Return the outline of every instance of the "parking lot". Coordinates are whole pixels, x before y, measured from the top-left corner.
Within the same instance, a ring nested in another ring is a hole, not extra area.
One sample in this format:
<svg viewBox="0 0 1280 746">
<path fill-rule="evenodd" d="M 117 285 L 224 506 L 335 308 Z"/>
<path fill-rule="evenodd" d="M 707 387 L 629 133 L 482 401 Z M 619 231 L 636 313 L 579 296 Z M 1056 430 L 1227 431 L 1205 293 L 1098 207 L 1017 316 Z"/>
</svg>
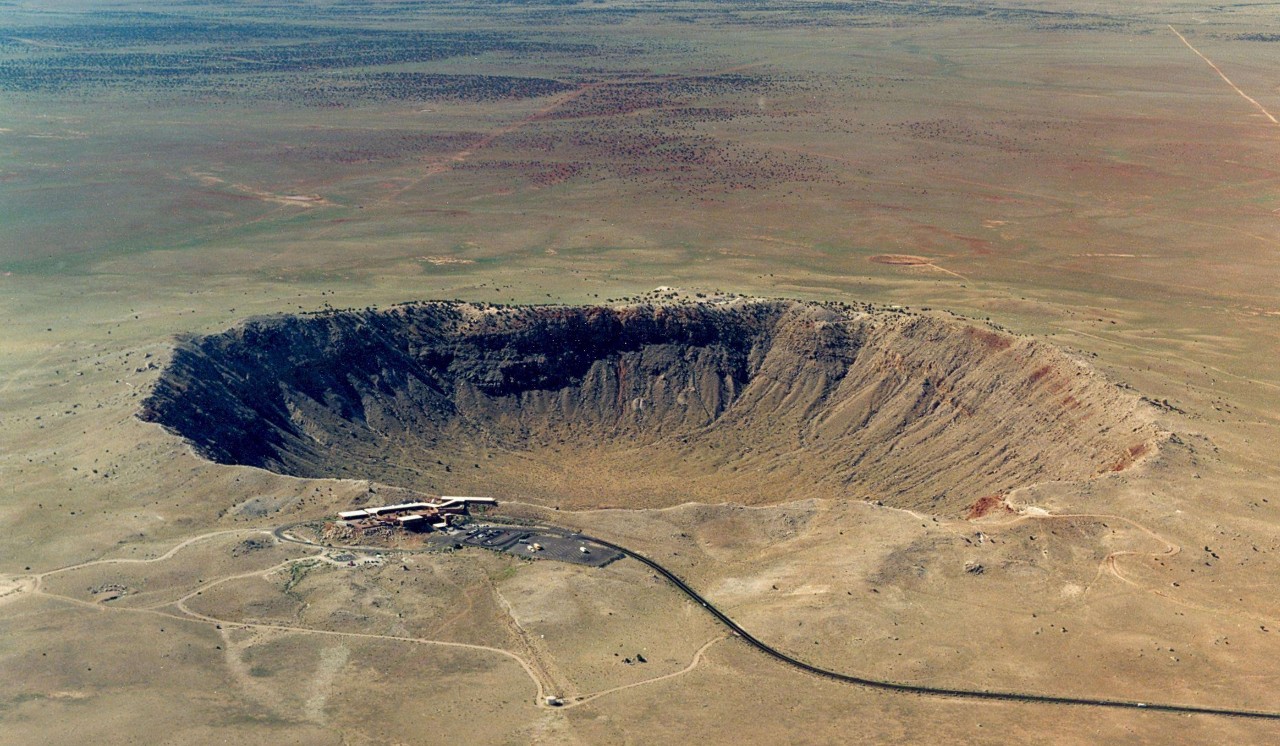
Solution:
<svg viewBox="0 0 1280 746">
<path fill-rule="evenodd" d="M 532 559 L 548 559 L 596 567 L 601 567 L 623 557 L 619 552 L 576 537 L 571 534 L 561 534 L 535 528 L 481 525 L 470 529 L 461 540 L 462 545 L 476 546 Z"/>
</svg>

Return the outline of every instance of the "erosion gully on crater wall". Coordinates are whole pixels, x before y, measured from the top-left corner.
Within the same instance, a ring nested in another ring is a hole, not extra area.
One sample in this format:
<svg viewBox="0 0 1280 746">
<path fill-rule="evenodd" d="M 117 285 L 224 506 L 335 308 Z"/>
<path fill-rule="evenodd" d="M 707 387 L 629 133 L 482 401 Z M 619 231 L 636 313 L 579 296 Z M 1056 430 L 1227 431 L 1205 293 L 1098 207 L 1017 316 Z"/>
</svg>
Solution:
<svg viewBox="0 0 1280 746">
<path fill-rule="evenodd" d="M 956 516 L 1017 486 L 1041 481 L 1083 479 L 1126 468 L 1154 449 L 1159 435 L 1145 406 L 1082 363 L 1050 345 L 942 314 L 780 300 L 738 299 L 615 307 L 506 307 L 440 302 L 412 303 L 385 309 L 252 319 L 226 332 L 182 341 L 139 414 L 188 440 L 201 455 L 218 463 L 248 465 L 296 476 L 362 478 L 426 491 L 475 489 L 580 507 L 672 505 L 694 499 L 762 504 L 813 496 L 873 497 L 887 504 Z"/>
</svg>

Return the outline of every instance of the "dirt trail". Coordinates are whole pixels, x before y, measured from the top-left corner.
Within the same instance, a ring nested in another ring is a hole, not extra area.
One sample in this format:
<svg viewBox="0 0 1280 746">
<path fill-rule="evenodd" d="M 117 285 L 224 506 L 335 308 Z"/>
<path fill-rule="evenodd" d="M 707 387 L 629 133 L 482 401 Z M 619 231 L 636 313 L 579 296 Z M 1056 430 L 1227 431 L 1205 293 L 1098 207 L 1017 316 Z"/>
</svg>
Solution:
<svg viewBox="0 0 1280 746">
<path fill-rule="evenodd" d="M 1186 356 L 1172 353 L 1167 350 L 1159 350 L 1130 342 L 1123 341 L 1110 337 L 1103 336 L 1068 327 L 1062 327 L 1065 332 L 1101 341 L 1118 346 L 1150 353 L 1156 356 L 1179 360 L 1193 366 L 1198 366 L 1230 378 L 1275 389 L 1280 389 L 1280 384 L 1245 376 L 1225 370 Z"/>
<path fill-rule="evenodd" d="M 491 131 L 473 143 L 449 156 L 443 157 L 430 162 L 425 171 L 405 185 L 379 200 L 374 204 L 384 204 L 396 199 L 434 176 L 451 170 L 456 164 L 464 162 L 477 151 L 487 147 L 500 138 L 518 131 L 545 118 L 559 109 L 594 90 L 624 82 L 628 84 L 638 84 L 667 81 L 674 81 L 694 77 L 711 77 L 739 72 L 757 66 L 762 63 L 747 63 L 704 73 L 682 74 L 616 81 L 608 80 L 585 83 L 575 89 L 555 97 L 547 104 L 527 116 Z"/>
<path fill-rule="evenodd" d="M 1008 521 L 990 524 L 980 524 L 987 528 L 1004 529 L 1027 521 L 1072 520 L 1081 519 L 1101 521 L 1121 522 L 1149 536 L 1165 546 L 1162 550 L 1154 552 L 1134 550 L 1119 550 L 1109 553 L 1100 564 L 1098 572 L 1085 588 L 1083 593 L 1087 594 L 1102 574 L 1106 572 L 1128 585 L 1139 588 L 1144 587 L 1125 576 L 1119 569 L 1117 561 L 1120 557 L 1131 556 L 1172 557 L 1181 552 L 1181 547 L 1148 527 L 1131 519 L 1112 514 L 1071 513 L 1067 514 L 1033 513 L 1026 513 Z"/>
<path fill-rule="evenodd" d="M 239 628 L 257 630 L 264 630 L 331 637 L 400 642 L 418 645 L 427 645 L 481 651 L 501 655 L 517 662 L 535 683 L 539 704 L 546 698 L 545 689 L 536 669 L 523 657 L 505 649 L 474 644 L 401 636 L 316 629 L 290 625 L 258 623 L 222 619 L 193 611 L 181 602 L 173 604 L 188 617 L 165 614 L 156 610 L 136 610 L 157 613 L 179 619 L 196 620 L 233 629 Z M 120 611 L 130 611 L 120 607 Z"/>
<path fill-rule="evenodd" d="M 537 668 L 549 688 L 562 698 L 570 697 L 575 688 L 554 663 L 552 657 L 543 644 L 539 641 L 521 625 L 514 609 L 494 583 L 490 582 L 490 588 L 494 596 L 506 613 L 504 622 L 513 636 L 521 642 L 531 663 Z M 540 693 L 540 700 L 544 699 Z"/>
<path fill-rule="evenodd" d="M 259 529 L 241 529 L 207 533 L 184 540 L 160 556 L 149 559 L 96 560 L 14 579 L 5 588 L 0 598 L 8 598 L 26 592 L 104 613 L 147 614 L 187 622 L 197 622 L 213 626 L 228 644 L 229 632 L 235 630 L 305 634 L 328 637 L 374 640 L 454 648 L 500 655 L 516 661 L 535 684 L 538 707 L 545 707 L 546 690 L 538 671 L 526 658 L 505 649 L 473 644 L 413 637 L 327 630 L 288 625 L 250 622 L 219 618 L 191 610 L 185 603 L 207 589 L 238 579 L 267 575 L 290 564 L 321 559 L 315 555 L 287 560 L 271 567 L 217 578 L 175 601 L 167 602 L 154 607 L 121 607 L 86 601 L 43 590 L 39 583 L 44 577 L 76 569 L 103 564 L 152 563 L 169 559 L 188 546 L 214 536 L 242 533 L 272 533 Z M 230 656 L 230 645 L 226 645 L 229 666 L 238 680 L 245 677 L 238 676 L 235 663 Z M 171 606 L 179 613 L 164 611 Z M 321 710 L 324 700 L 316 698 Z"/>
<path fill-rule="evenodd" d="M 248 196 L 265 202 L 269 202 L 284 206 L 310 207 L 315 206 L 331 206 L 333 203 L 319 195 L 303 194 L 284 194 L 270 191 L 248 184 L 237 182 L 230 182 L 208 173 L 187 169 L 183 172 L 188 176 L 197 179 L 204 187 L 224 190 L 233 194 Z"/>
<path fill-rule="evenodd" d="M 1163 290 L 1175 289 L 1187 291 L 1193 291 L 1202 296 L 1229 302 L 1238 302 L 1241 297 L 1269 303 L 1274 301 L 1274 295 L 1247 292 L 1234 289 L 1228 294 L 1224 291 L 1206 290 L 1205 286 L 1103 271 L 1087 269 L 1078 265 L 1061 264 L 1047 261 L 1020 259 L 1012 257 L 1003 257 L 1002 261 L 1027 265 L 1041 271 L 1049 270 L 1056 273 L 1073 274 L 1082 274 L 1103 277 Z"/>
<path fill-rule="evenodd" d="M 1119 567 L 1118 559 L 1130 556 L 1171 557 L 1181 553 L 1181 547 L 1148 527 L 1131 519 L 1112 514 L 1025 512 L 1005 521 L 977 520 L 964 522 L 964 527 L 978 527 L 985 532 L 1001 531 L 1029 521 L 1080 520 L 1110 521 L 1123 523 L 1147 535 L 1164 546 L 1158 551 L 1142 551 L 1134 549 L 1117 550 L 1106 555 L 1100 563 L 1097 571 L 1082 592 L 1086 595 L 1103 574 L 1109 574 L 1124 583 L 1135 588 L 1147 590 L 1163 596 L 1161 592 L 1140 585 L 1123 574 Z M 905 513 L 922 522 L 927 522 L 935 517 L 911 510 L 881 506 L 882 508 Z M 936 523 L 937 527 L 957 536 L 963 536 L 968 533 L 950 524 Z M 950 598 L 939 594 L 923 594 L 946 598 Z"/>
<path fill-rule="evenodd" d="M 1060 519 L 1083 518 L 1123 522 L 1164 544 L 1163 551 L 1147 552 L 1135 550 L 1120 550 L 1110 553 L 1104 558 L 1094 579 L 1085 589 L 1086 594 L 1102 574 L 1109 574 L 1137 591 L 1156 596 L 1178 606 L 1207 614 L 1230 616 L 1257 624 L 1268 625 L 1276 624 L 1275 618 L 1227 607 L 1217 607 L 1194 603 L 1177 597 L 1161 587 L 1144 585 L 1127 577 L 1120 569 L 1118 559 L 1128 556 L 1160 558 L 1172 557 L 1182 552 L 1180 546 L 1142 524 L 1127 518 L 1110 514 L 1050 514 L 1046 515 L 1025 515 L 997 526 L 1010 526 L 1024 519 Z M 1225 574 L 1219 571 L 1218 576 Z"/>
<path fill-rule="evenodd" d="M 518 131 L 530 124 L 543 119 L 558 109 L 584 95 L 594 89 L 600 87 L 604 83 L 589 83 L 554 98 L 550 103 L 527 116 L 492 131 L 467 147 L 449 156 L 441 158 L 429 163 L 423 173 L 392 193 L 378 200 L 374 204 L 384 204 L 394 200 L 436 175 L 452 170 L 456 164 L 464 162 L 478 150 L 486 147 L 499 138 Z"/>
<path fill-rule="evenodd" d="M 1235 609 L 1209 606 L 1195 603 L 1179 598 L 1161 587 L 1144 585 L 1133 580 L 1121 571 L 1119 560 L 1124 557 L 1138 557 L 1167 558 L 1175 556 L 1181 552 L 1181 546 L 1137 521 L 1113 514 L 1094 514 L 1084 513 L 1062 514 L 1046 514 L 1028 513 L 1000 523 L 986 524 L 978 523 L 986 528 L 1003 529 L 1030 520 L 1080 519 L 1101 520 L 1124 523 L 1164 545 L 1163 549 L 1155 551 L 1119 550 L 1110 553 L 1104 557 L 1094 577 L 1085 587 L 1084 594 L 1088 593 L 1102 575 L 1108 574 L 1136 591 L 1156 596 L 1178 606 L 1204 613 L 1231 616 L 1258 624 L 1269 625 L 1277 623 L 1274 618 Z"/>
<path fill-rule="evenodd" d="M 231 677 L 241 689 L 242 694 L 262 706 L 279 713 L 284 714 L 286 707 L 282 693 L 268 681 L 253 675 L 250 665 L 246 662 L 243 653 L 250 648 L 263 643 L 275 633 L 256 633 L 234 637 L 228 629 L 218 626 L 217 631 L 222 640 L 224 662 Z"/>
<path fill-rule="evenodd" d="M 343 644 L 325 649 L 321 654 L 304 708 L 304 713 L 309 720 L 322 724 L 327 720 L 324 709 L 338 674 L 346 664 L 350 656 L 350 649 Z"/>
<path fill-rule="evenodd" d="M 1234 82 L 1230 80 L 1216 64 L 1195 47 L 1179 32 L 1170 24 L 1168 27 L 1182 42 L 1186 47 L 1192 51 L 1209 65 L 1229 87 L 1255 107 L 1273 124 L 1280 125 L 1280 121 L 1267 110 L 1263 105 L 1240 89 Z"/>
<path fill-rule="evenodd" d="M 631 688 L 644 686 L 685 675 L 693 670 L 702 662 L 705 652 L 715 644 L 727 638 L 723 636 L 717 636 L 707 641 L 696 651 L 690 664 L 681 670 L 641 681 L 615 687 L 590 694 L 577 697 L 563 705 L 563 710 L 579 706 L 604 696 Z"/>
<path fill-rule="evenodd" d="M 27 374 L 34 371 L 41 370 L 45 363 L 62 345 L 62 343 L 56 343 L 50 347 L 30 364 L 11 373 L 0 386 L 0 395 L 8 392 L 15 382 Z"/>
<path fill-rule="evenodd" d="M 270 534 L 270 532 L 259 529 L 233 529 L 207 533 L 192 537 L 176 545 L 162 555 L 152 558 L 118 558 L 94 560 L 43 572 L 28 576 L 34 580 L 33 592 L 43 593 L 43 581 L 45 577 L 93 566 L 113 564 L 145 564 L 163 561 L 171 558 L 183 549 L 195 543 L 217 536 L 247 533 L 255 533 Z"/>
<path fill-rule="evenodd" d="M 197 588 L 175 600 L 163 601 L 152 605 L 135 607 L 146 609 L 159 609 L 168 606 L 182 604 L 211 589 L 227 582 L 254 577 L 259 577 L 265 580 L 269 580 L 270 576 L 277 571 L 294 564 L 307 563 L 313 563 L 325 561 L 335 565 L 342 565 L 330 559 L 314 555 L 305 557 L 289 559 L 267 568 L 222 577 L 203 584 Z"/>
<path fill-rule="evenodd" d="M 24 593 L 33 592 L 36 588 L 36 579 L 31 576 L 0 576 L 0 604 L 6 603 L 15 600 Z"/>
</svg>

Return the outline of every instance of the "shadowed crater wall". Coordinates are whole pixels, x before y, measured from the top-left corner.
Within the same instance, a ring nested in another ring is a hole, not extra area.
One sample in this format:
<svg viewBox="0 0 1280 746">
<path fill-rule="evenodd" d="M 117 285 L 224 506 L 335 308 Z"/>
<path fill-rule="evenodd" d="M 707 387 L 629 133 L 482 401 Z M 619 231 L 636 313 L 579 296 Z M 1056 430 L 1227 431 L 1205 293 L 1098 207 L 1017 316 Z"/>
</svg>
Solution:
<svg viewBox="0 0 1280 746">
<path fill-rule="evenodd" d="M 185 438 L 207 459 L 299 476 L 365 478 L 426 491 L 479 491 L 569 506 L 660 506 L 695 500 L 765 503 L 815 496 L 873 497 L 890 505 L 959 514 L 984 497 L 1035 481 L 1080 479 L 1125 468 L 1153 448 L 1157 434 L 1140 402 L 1054 347 L 939 314 L 917 314 L 852 305 L 740 299 L 729 301 L 612 307 L 499 307 L 452 303 L 419 303 L 378 310 L 255 319 L 220 334 L 182 340 L 139 415 Z"/>
</svg>

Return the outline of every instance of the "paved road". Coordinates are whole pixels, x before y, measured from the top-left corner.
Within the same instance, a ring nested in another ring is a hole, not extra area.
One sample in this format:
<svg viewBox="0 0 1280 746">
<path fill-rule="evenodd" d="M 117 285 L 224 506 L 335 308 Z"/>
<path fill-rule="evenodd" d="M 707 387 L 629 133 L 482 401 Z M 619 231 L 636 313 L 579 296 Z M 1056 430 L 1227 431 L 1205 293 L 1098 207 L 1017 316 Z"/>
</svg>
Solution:
<svg viewBox="0 0 1280 746">
<path fill-rule="evenodd" d="M 761 641 L 708 601 L 671 571 L 649 558 L 625 547 L 605 540 L 559 527 L 541 525 L 524 527 L 589 541 L 612 549 L 649 567 L 702 607 L 741 639 L 761 652 L 785 664 L 809 673 L 842 682 L 875 689 L 908 694 L 963 699 L 1004 701 L 1061 706 L 1078 706 L 1188 714 L 1197 714 L 1280 721 L 1280 712 L 1274 712 L 1097 698 L 1056 696 L 1043 694 L 922 686 L 856 676 L 822 668 L 789 655 Z M 286 535 L 287 525 L 272 532 L 281 540 L 309 543 Z M 333 547 L 337 548 L 372 550 L 372 547 Z"/>
<path fill-rule="evenodd" d="M 1280 720 L 1280 713 L 1249 710 L 1091 698 L 1057 696 L 1027 693 L 961 689 L 913 685 L 849 675 L 822 668 L 793 657 L 768 645 L 749 633 L 723 612 L 709 602 L 673 573 L 656 562 L 634 551 L 602 539 L 579 534 L 583 538 L 618 551 L 650 567 L 701 606 L 743 640 L 758 650 L 783 663 L 810 673 L 847 683 L 877 689 L 909 694 L 968 699 L 993 700 L 1054 705 L 1082 706 L 1140 710 L 1186 714 L 1201 714 L 1271 720 Z"/>
</svg>

